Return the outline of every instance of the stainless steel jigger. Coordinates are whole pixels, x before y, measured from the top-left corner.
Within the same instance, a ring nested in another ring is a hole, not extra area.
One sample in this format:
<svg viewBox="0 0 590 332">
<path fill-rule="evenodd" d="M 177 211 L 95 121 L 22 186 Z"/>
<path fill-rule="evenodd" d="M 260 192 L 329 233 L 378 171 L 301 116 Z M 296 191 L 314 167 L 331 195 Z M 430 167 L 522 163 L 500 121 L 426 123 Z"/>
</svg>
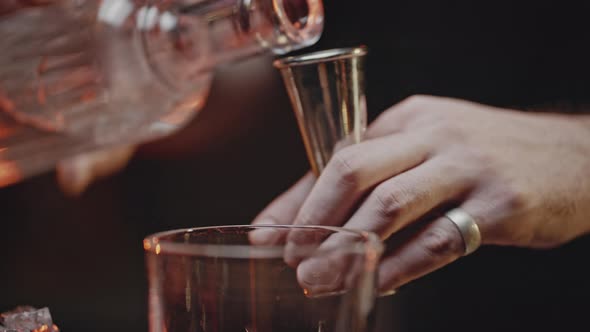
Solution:
<svg viewBox="0 0 590 332">
<path fill-rule="evenodd" d="M 364 81 L 364 61 L 367 51 L 364 47 L 329 50 L 285 58 L 276 60 L 274 64 L 281 72 L 293 106 L 312 170 L 317 176 L 323 170 L 334 153 L 343 147 L 360 142 L 367 127 L 367 117 Z"/>
</svg>

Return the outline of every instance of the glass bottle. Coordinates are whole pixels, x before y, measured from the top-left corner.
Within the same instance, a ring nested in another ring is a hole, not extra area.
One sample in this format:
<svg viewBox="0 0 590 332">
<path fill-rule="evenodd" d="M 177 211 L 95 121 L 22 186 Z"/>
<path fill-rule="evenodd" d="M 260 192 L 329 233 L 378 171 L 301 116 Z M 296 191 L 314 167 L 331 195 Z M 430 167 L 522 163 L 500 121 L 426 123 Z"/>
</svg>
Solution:
<svg viewBox="0 0 590 332">
<path fill-rule="evenodd" d="M 141 143 L 170 134 L 186 124 L 202 107 L 206 100 L 213 73 L 216 66 L 264 52 L 283 54 L 312 45 L 319 39 L 323 29 L 323 7 L 320 0 L 37 0 L 11 0 L 0 6 L 0 188 L 53 168 L 57 162 L 69 156 L 115 145 Z"/>
</svg>

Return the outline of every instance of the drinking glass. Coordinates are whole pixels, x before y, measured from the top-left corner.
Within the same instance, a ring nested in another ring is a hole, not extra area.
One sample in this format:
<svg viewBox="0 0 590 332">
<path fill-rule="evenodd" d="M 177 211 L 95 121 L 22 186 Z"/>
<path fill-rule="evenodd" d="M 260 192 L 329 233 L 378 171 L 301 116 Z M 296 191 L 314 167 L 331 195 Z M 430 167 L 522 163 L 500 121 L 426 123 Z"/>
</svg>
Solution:
<svg viewBox="0 0 590 332">
<path fill-rule="evenodd" d="M 200 228 L 170 231 L 149 236 L 144 240 L 149 282 L 149 323 L 151 332 L 313 332 L 367 332 L 376 297 L 376 269 L 382 250 L 382 245 L 375 234 L 335 227 L 262 225 L 264 226 L 232 226 Z"/>
</svg>

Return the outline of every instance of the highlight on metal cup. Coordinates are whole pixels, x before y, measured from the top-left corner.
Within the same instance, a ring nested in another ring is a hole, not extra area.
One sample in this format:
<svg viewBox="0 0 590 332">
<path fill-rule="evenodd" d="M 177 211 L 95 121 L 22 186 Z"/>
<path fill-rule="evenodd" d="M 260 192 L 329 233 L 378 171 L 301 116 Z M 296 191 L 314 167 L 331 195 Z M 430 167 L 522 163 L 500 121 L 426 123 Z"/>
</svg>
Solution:
<svg viewBox="0 0 590 332">
<path fill-rule="evenodd" d="M 367 51 L 366 47 L 362 47 L 333 49 L 278 59 L 273 64 L 280 70 L 290 98 L 313 172 L 317 175 L 321 173 L 334 153 L 343 147 L 360 142 L 367 127 L 367 118 L 364 68 Z"/>
</svg>

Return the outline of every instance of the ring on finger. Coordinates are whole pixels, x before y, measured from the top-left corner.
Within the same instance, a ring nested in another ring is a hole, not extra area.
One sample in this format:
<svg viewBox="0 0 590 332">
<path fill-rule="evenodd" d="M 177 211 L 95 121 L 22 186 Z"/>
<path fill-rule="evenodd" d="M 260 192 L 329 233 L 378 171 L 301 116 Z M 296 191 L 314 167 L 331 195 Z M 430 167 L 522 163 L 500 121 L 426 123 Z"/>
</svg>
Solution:
<svg viewBox="0 0 590 332">
<path fill-rule="evenodd" d="M 465 251 L 464 252 L 464 256 L 471 254 L 477 250 L 481 245 L 481 234 L 478 226 L 474 218 L 467 212 L 460 208 L 456 208 L 445 213 L 445 217 L 451 221 L 457 228 L 461 234 L 464 244 Z"/>
</svg>

